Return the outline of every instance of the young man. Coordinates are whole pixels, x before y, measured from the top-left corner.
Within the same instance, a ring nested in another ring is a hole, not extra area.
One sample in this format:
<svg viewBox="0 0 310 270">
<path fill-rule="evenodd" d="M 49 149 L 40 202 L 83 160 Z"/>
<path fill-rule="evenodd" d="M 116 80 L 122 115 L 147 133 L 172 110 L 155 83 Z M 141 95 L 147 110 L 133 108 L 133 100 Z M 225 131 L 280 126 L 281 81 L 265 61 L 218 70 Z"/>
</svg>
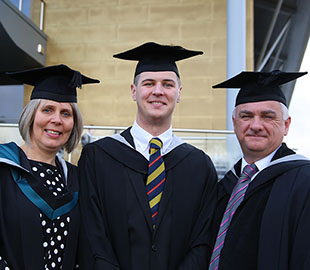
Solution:
<svg viewBox="0 0 310 270">
<path fill-rule="evenodd" d="M 213 222 L 214 246 L 209 269 L 241 270 L 310 269 L 310 249 L 309 245 L 310 229 L 310 161 L 306 158 L 295 153 L 282 142 L 285 135 L 287 135 L 291 120 L 288 114 L 286 99 L 279 85 L 295 79 L 306 73 L 288 73 L 277 71 L 263 73 L 257 72 L 243 72 L 231 79 L 213 87 L 218 88 L 241 88 L 236 99 L 236 106 L 233 115 L 234 129 L 243 152 L 243 156 L 219 183 L 217 208 Z"/>
<path fill-rule="evenodd" d="M 180 101 L 181 85 L 178 71 L 175 61 L 184 59 L 203 53 L 184 49 L 179 46 L 167 46 L 149 42 L 133 49 L 113 56 L 122 59 L 139 61 L 136 68 L 134 82 L 131 86 L 132 99 L 137 103 L 136 120 L 132 126 L 119 135 L 108 137 L 87 145 L 83 150 L 79 164 L 81 192 L 81 205 L 85 234 L 84 247 L 88 242 L 90 254 L 84 253 L 83 257 L 88 263 L 87 269 L 127 269 L 138 270 L 207 269 L 207 250 L 208 252 L 206 229 L 211 216 L 213 191 L 216 183 L 216 173 L 210 158 L 202 151 L 184 142 L 172 133 L 171 123 L 172 115 L 176 105 Z"/>
</svg>

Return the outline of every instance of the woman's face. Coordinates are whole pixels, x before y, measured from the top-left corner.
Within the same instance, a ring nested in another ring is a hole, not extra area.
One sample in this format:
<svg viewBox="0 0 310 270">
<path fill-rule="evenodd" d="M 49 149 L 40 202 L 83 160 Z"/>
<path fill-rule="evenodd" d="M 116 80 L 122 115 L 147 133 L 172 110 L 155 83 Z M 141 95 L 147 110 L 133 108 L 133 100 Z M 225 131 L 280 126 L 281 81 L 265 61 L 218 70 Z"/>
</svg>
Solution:
<svg viewBox="0 0 310 270">
<path fill-rule="evenodd" d="M 32 129 L 30 134 L 31 138 L 32 145 L 36 146 L 42 151 L 53 152 L 57 153 L 60 148 L 63 147 L 68 140 L 71 134 L 74 124 L 73 110 L 70 103 L 62 103 L 43 99 L 40 103 L 35 113 Z"/>
</svg>

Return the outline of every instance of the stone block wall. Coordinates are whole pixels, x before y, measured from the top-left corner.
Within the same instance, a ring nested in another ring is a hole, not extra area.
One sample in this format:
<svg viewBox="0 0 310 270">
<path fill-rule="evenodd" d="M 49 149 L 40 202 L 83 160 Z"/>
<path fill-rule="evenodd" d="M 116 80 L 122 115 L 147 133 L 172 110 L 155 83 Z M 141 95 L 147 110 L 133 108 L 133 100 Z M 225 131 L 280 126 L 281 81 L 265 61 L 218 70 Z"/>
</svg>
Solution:
<svg viewBox="0 0 310 270">
<path fill-rule="evenodd" d="M 133 74 L 136 63 L 112 58 L 113 54 L 129 49 L 148 41 L 154 41 L 158 43 L 180 45 L 190 49 L 205 51 L 203 55 L 178 62 L 183 87 L 181 101 L 177 106 L 173 119 L 173 127 L 178 128 L 211 129 L 226 129 L 226 97 L 225 90 L 212 90 L 212 85 L 226 78 L 226 0 L 72 0 L 45 0 L 45 8 L 44 31 L 48 36 L 47 54 L 47 65 L 64 63 L 75 69 L 79 70 L 87 75 L 101 80 L 100 85 L 85 85 L 82 90 L 78 90 L 78 103 L 84 118 L 85 124 L 90 125 L 115 126 L 130 126 L 135 119 L 136 107 L 130 96 L 130 85 L 133 79 Z M 253 0 L 247 0 L 247 66 L 250 71 L 253 66 Z M 26 89 L 25 98 L 29 96 Z"/>
</svg>

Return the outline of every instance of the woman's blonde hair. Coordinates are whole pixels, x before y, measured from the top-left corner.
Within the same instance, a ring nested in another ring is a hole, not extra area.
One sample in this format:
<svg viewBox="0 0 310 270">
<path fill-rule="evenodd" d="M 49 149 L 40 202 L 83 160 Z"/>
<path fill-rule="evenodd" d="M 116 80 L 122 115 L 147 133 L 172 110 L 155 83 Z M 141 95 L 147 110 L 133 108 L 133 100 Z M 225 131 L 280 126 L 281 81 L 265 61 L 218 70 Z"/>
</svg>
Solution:
<svg viewBox="0 0 310 270">
<path fill-rule="evenodd" d="M 30 133 L 33 125 L 34 117 L 38 107 L 42 99 L 33 99 L 25 106 L 20 116 L 19 121 L 19 131 L 21 136 L 26 143 L 31 143 Z M 72 131 L 68 140 L 64 146 L 65 150 L 69 153 L 72 152 L 79 142 L 83 131 L 83 122 L 81 114 L 79 109 L 76 103 L 70 103 L 73 112 L 74 124 Z"/>
</svg>

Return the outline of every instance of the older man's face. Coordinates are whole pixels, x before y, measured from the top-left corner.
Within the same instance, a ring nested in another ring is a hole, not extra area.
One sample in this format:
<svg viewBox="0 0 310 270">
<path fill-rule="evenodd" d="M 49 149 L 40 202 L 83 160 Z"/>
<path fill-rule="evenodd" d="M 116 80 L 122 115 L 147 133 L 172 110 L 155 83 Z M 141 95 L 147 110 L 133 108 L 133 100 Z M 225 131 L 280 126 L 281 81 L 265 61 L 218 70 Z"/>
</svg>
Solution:
<svg viewBox="0 0 310 270">
<path fill-rule="evenodd" d="M 287 135 L 290 123 L 290 116 L 287 120 L 283 120 L 283 113 L 280 102 L 274 101 L 263 101 L 261 102 L 247 103 L 238 105 L 236 108 L 235 118 L 233 118 L 234 129 L 247 162 L 254 162 L 263 158 L 275 150 L 282 142 L 284 136 Z"/>
</svg>

